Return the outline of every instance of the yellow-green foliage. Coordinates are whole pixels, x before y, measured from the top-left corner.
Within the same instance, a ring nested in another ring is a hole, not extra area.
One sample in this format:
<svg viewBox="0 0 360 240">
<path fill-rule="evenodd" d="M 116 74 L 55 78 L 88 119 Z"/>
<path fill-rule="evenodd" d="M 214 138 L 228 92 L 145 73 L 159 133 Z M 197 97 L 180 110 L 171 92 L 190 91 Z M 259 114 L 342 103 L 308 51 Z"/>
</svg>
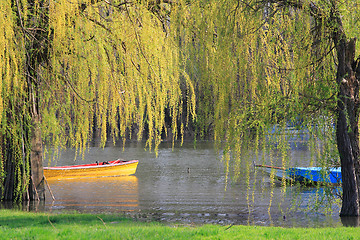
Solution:
<svg viewBox="0 0 360 240">
<path fill-rule="evenodd" d="M 21 92 L 23 87 L 22 77 L 20 73 L 22 61 L 22 57 L 18 57 L 21 55 L 21 47 L 17 46 L 23 44 L 16 38 L 15 33 L 16 29 L 14 25 L 15 17 L 11 10 L 11 6 L 10 2 L 6 1 L 2 1 L 0 4 L 0 20 L 1 18 L 0 27 L 0 87 L 0 122 L 2 121 L 6 110 L 9 107 L 7 102 L 8 101 L 4 100 L 9 98 L 13 95 L 19 95 L 19 92 Z"/>
<path fill-rule="evenodd" d="M 268 144 L 263 137 L 270 134 L 270 130 L 274 124 L 279 124 L 282 132 L 288 122 L 301 120 L 305 126 L 311 126 L 317 122 L 327 122 L 322 127 L 332 132 L 332 115 L 335 108 L 335 96 L 336 90 L 333 50 L 325 24 L 316 27 L 304 0 L 304 8 L 283 7 L 276 4 L 256 5 L 251 1 L 197 1 L 190 4 L 183 3 L 177 10 L 181 12 L 180 17 L 175 22 L 177 35 L 181 41 L 180 56 L 194 85 L 197 96 L 197 126 L 200 134 L 204 134 L 211 124 L 214 134 L 214 139 L 219 142 L 225 141 L 224 161 L 228 165 L 232 158 L 238 175 L 242 164 L 242 149 L 252 147 L 256 153 L 260 144 Z M 283 166 L 289 165 L 288 158 L 289 144 L 284 138 L 273 136 L 283 155 Z M 343 3 L 342 7 L 349 9 Z M 324 7 L 326 14 L 328 9 Z"/>
<path fill-rule="evenodd" d="M 197 116 L 195 125 L 200 136 L 206 136 L 209 132 L 213 133 L 217 146 L 223 150 L 222 158 L 227 176 L 236 181 L 239 176 L 246 180 L 245 185 L 263 186 L 262 182 L 256 182 L 259 177 L 252 174 L 252 162 L 283 167 L 296 166 L 339 166 L 339 162 L 334 135 L 334 128 L 338 87 L 336 83 L 336 56 L 330 33 L 331 25 L 325 17 L 322 23 L 316 23 L 310 13 L 310 1 L 303 1 L 304 8 L 285 7 L 275 4 L 259 6 L 252 1 L 193 1 L 189 4 L 180 1 L 176 16 L 172 15 L 173 31 L 180 43 L 179 48 L 181 62 L 185 67 L 195 87 Z M 289 131 L 289 123 L 302 122 L 301 128 L 305 130 L 309 137 L 307 143 L 311 154 L 310 159 L 305 159 L 300 163 L 293 160 L 289 138 L 296 137 L 297 129 Z M 359 27 L 358 15 L 352 13 L 357 11 L 359 4 L 338 3 L 340 12 L 345 15 L 344 22 L 349 35 L 353 37 L 357 36 Z M 274 172 L 270 179 L 270 188 L 261 190 L 269 193 L 269 207 L 279 204 L 272 201 L 274 192 L 275 180 Z M 324 10 L 324 15 L 330 16 L 330 1 L 312 1 Z M 247 188 L 247 202 L 250 207 L 254 203 L 254 189 Z M 314 202 L 322 201 L 320 204 L 312 204 L 313 208 L 332 205 L 313 197 Z M 282 194 L 287 194 L 286 182 L 282 182 Z"/>
<path fill-rule="evenodd" d="M 0 2 L 0 86 L 1 156 L 1 175 L 7 174 L 2 165 L 6 159 L 14 159 L 17 197 L 23 193 L 28 185 L 31 126 L 34 98 L 38 98 L 43 142 L 54 146 L 57 150 L 68 145 L 77 148 L 81 153 L 86 148 L 86 144 L 92 139 L 94 132 L 101 135 L 101 147 L 110 139 L 114 140 L 130 138 L 133 129 L 137 129 L 137 138 L 141 140 L 146 129 L 148 147 L 156 150 L 161 141 L 161 136 L 164 132 L 168 134 L 170 130 L 174 139 L 178 137 L 178 132 L 183 133 L 183 122 L 177 123 L 186 114 L 182 110 L 183 100 L 188 106 L 188 112 L 194 116 L 195 100 L 192 82 L 179 62 L 177 43 L 174 39 L 168 36 L 170 30 L 164 14 L 164 22 L 160 21 L 161 15 L 157 15 L 150 3 L 142 3 L 120 5 L 121 1 L 72 1 L 64 0 L 50 1 L 43 5 L 41 0 L 33 4 L 25 0 L 13 1 L 4 1 Z M 41 61 L 36 57 L 40 50 L 31 48 L 31 43 L 40 43 L 36 46 L 47 46 Z M 41 39 L 34 35 L 35 31 L 48 33 L 47 39 Z M 171 126 L 165 124 L 165 110 L 171 118 Z M 36 20 L 43 17 L 45 26 L 36 26 Z M 165 9 L 170 7 L 166 4 L 161 6 Z M 34 88 L 36 93 L 32 96 Z"/>
<path fill-rule="evenodd" d="M 24 76 L 22 70 L 24 62 L 23 39 L 17 33 L 21 28 L 15 24 L 16 20 L 15 16 L 12 11 L 12 7 L 10 1 L 2 1 L 0 4 L 0 69 L 0 144 L 0 192 L 4 191 L 4 178 L 7 172 L 4 172 L 5 167 L 4 162 L 10 155 L 15 163 L 13 177 L 13 192 L 18 195 L 18 199 L 27 185 L 29 173 L 29 162 L 23 161 L 27 156 L 28 152 L 24 152 L 24 147 L 27 147 L 27 142 L 24 135 L 24 129 L 28 128 L 28 113 L 26 113 L 26 105 L 24 101 L 24 93 L 26 86 L 24 82 Z M 23 18 L 26 19 L 26 11 L 17 10 L 22 12 Z"/>
<path fill-rule="evenodd" d="M 315 150 L 311 164 L 326 164 L 335 155 L 331 152 L 333 141 L 318 146 L 318 140 L 333 138 L 333 115 L 335 107 L 337 87 L 335 82 L 336 62 L 330 37 L 331 22 L 325 17 L 323 22 L 315 22 L 309 13 L 310 1 L 318 5 L 323 11 L 324 16 L 330 16 L 330 1 L 322 0 L 312 1 L 304 0 L 302 9 L 274 4 L 255 5 L 256 1 L 219 0 L 215 1 L 174 1 L 170 4 L 156 1 L 137 1 L 126 3 L 122 1 L 66 0 L 49 1 L 48 24 L 47 28 L 49 45 L 47 61 L 38 65 L 40 107 L 42 116 L 42 134 L 45 141 L 62 148 L 67 144 L 82 151 L 92 136 L 94 128 L 100 130 L 102 147 L 108 139 L 125 139 L 134 127 L 138 130 L 136 138 L 141 139 L 147 129 L 147 145 L 156 149 L 161 141 L 161 134 L 169 130 L 165 124 L 165 111 L 171 118 L 171 134 L 174 140 L 191 123 L 202 138 L 211 132 L 219 147 L 222 142 L 227 172 L 234 168 L 235 176 L 251 167 L 243 161 L 246 148 L 253 147 L 255 155 L 261 150 L 268 151 L 275 149 L 266 140 L 271 128 L 276 124 L 278 131 L 269 139 L 280 148 L 281 166 L 289 166 L 289 146 L 286 138 L 277 134 L 285 131 L 288 122 L 301 120 L 310 133 L 310 148 Z M 28 124 L 27 88 L 24 69 L 26 52 L 26 28 L 23 24 L 32 18 L 27 0 L 20 0 L 11 6 L 10 1 L 1 1 L 0 6 L 0 70 L 1 78 L 0 111 L 1 131 L 18 136 L 11 145 L 19 151 L 25 143 L 21 137 L 22 122 L 8 116 L 24 115 L 23 124 Z M 359 34 L 359 3 L 335 2 L 344 19 L 344 27 L 351 37 Z M 270 158 L 262 161 L 273 161 L 270 153 Z M 319 163 L 316 159 L 328 159 Z"/>
<path fill-rule="evenodd" d="M 182 113 L 182 93 L 180 87 L 180 76 L 185 74 L 179 67 L 179 60 L 174 42 L 171 38 L 167 37 L 162 24 L 157 17 L 143 4 L 127 5 L 120 8 L 115 7 L 118 3 L 110 5 L 103 0 L 96 4 L 86 3 L 87 7 L 82 11 L 77 4 L 64 0 L 50 2 L 50 27 L 54 32 L 51 56 L 52 69 L 49 73 L 49 80 L 56 88 L 51 87 L 43 96 L 44 110 L 43 127 L 45 136 L 51 136 L 56 143 L 69 142 L 74 146 L 83 149 L 91 136 L 94 124 L 101 129 L 101 141 L 103 146 L 109 137 L 106 133 L 111 132 L 111 139 L 125 138 L 125 134 L 130 131 L 132 126 L 136 125 L 139 131 L 137 137 L 142 140 L 145 124 L 148 128 L 148 146 L 157 148 L 161 140 L 161 134 L 165 129 L 164 112 L 167 108 L 173 118 L 172 131 L 176 137 L 177 131 L 177 119 Z M 97 122 L 92 122 L 95 115 Z M 190 88 L 192 83 L 187 81 Z"/>
</svg>

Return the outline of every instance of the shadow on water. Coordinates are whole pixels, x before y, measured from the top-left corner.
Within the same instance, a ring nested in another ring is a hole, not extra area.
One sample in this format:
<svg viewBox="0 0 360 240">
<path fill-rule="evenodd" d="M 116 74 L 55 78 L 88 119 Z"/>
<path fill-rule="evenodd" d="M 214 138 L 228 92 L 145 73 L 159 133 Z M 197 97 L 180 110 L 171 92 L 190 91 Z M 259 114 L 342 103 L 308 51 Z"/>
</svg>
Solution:
<svg viewBox="0 0 360 240">
<path fill-rule="evenodd" d="M 114 160 L 119 158 L 128 160 L 139 159 L 139 164 L 135 176 L 86 179 L 76 180 L 48 181 L 56 198 L 54 202 L 48 192 L 44 206 L 21 208 L 27 210 L 35 209 L 48 212 L 65 212 L 72 211 L 92 213 L 125 213 L 137 219 L 146 221 L 150 220 L 187 223 L 240 224 L 266 226 L 305 227 L 342 226 L 342 221 L 338 215 L 337 206 L 332 207 L 333 212 L 329 214 L 310 210 L 311 198 L 317 195 L 317 190 L 295 186 L 284 188 L 281 182 L 271 180 L 268 175 L 250 168 L 248 172 L 240 175 L 236 182 L 226 182 L 224 167 L 219 154 L 214 149 L 213 142 L 198 142 L 195 148 L 193 143 L 186 143 L 181 147 L 172 148 L 171 144 L 163 143 L 159 148 L 158 157 L 152 152 L 145 150 L 143 143 L 128 142 L 123 152 L 122 146 L 106 146 L 103 150 L 96 147 L 91 147 L 86 151 L 84 159 L 78 158 L 75 163 L 75 151 L 70 149 L 63 152 L 57 161 L 52 161 L 49 165 L 53 166 L 70 165 L 100 161 Z M 310 153 L 304 148 L 299 148 L 292 151 L 293 157 L 299 161 L 307 157 Z"/>
<path fill-rule="evenodd" d="M 10 209 L 22 211 L 32 211 L 36 212 L 38 211 L 42 212 L 45 211 L 45 202 L 43 201 L 27 201 L 20 203 L 15 203 L 12 201 L 4 201 L 0 202 L 0 209 Z"/>
</svg>

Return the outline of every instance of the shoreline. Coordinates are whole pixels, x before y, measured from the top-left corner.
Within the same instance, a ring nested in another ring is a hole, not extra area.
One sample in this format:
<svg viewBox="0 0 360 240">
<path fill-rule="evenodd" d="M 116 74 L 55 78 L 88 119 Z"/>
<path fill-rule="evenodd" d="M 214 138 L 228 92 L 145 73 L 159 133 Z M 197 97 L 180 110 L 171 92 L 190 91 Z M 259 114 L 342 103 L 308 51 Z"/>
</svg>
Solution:
<svg viewBox="0 0 360 240">
<path fill-rule="evenodd" d="M 141 221 L 137 221 L 120 214 L 95 214 L 63 213 L 59 214 L 47 213 L 35 213 L 12 210 L 0 210 L 0 231 L 2 239 L 12 239 L 16 238 L 25 239 L 338 239 L 358 239 L 360 236 L 360 232 L 357 228 L 351 227 L 300 228 L 265 227 L 255 226 L 233 225 L 223 225 L 205 224 L 201 225 L 191 224 L 179 224 L 175 223 L 167 224 L 154 221 L 147 222 Z"/>
</svg>

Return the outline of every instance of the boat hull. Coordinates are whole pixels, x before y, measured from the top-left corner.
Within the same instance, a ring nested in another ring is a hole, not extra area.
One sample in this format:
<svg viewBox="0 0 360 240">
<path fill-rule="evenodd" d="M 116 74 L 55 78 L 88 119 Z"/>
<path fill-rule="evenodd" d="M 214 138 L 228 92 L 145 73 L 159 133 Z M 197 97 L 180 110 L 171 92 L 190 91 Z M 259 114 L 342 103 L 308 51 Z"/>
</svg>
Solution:
<svg viewBox="0 0 360 240">
<path fill-rule="evenodd" d="M 287 173 L 290 177 L 295 179 L 297 181 L 306 183 L 309 182 L 317 183 L 336 184 L 340 184 L 341 182 L 342 177 L 341 172 L 341 168 L 332 168 L 326 169 L 319 167 L 294 167 L 296 168 L 291 168 L 287 169 Z"/>
<path fill-rule="evenodd" d="M 135 174 L 138 164 L 138 160 L 124 161 L 117 160 L 115 161 L 111 161 L 98 164 L 89 164 L 72 166 L 52 167 L 44 167 L 44 174 L 47 179 L 61 179 L 84 178 L 102 177 L 119 176 L 123 176 Z"/>
<path fill-rule="evenodd" d="M 310 167 L 295 167 L 286 169 L 281 167 L 276 167 L 264 165 L 257 165 L 255 166 L 260 167 L 271 176 L 281 180 L 285 180 L 291 182 L 298 182 L 311 185 L 314 184 L 334 184 L 336 185 L 341 184 L 342 181 L 341 168 L 332 168 Z"/>
</svg>

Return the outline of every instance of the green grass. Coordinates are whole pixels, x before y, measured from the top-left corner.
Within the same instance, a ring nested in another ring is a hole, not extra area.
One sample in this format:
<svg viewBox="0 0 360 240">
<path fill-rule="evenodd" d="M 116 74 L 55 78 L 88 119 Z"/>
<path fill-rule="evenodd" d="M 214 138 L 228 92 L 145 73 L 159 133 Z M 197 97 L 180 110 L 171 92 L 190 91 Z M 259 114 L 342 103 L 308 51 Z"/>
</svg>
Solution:
<svg viewBox="0 0 360 240">
<path fill-rule="evenodd" d="M 324 239 L 360 239 L 360 229 L 356 228 L 347 228 L 343 227 L 335 228 L 288 228 L 266 227 L 244 226 L 230 226 L 210 225 L 194 226 L 174 225 L 170 226 L 155 222 L 146 223 L 144 222 L 138 222 L 116 215 L 67 214 L 32 213 L 9 210 L 0 210 L 0 239 L 317 239 L 315 240 Z"/>
</svg>

